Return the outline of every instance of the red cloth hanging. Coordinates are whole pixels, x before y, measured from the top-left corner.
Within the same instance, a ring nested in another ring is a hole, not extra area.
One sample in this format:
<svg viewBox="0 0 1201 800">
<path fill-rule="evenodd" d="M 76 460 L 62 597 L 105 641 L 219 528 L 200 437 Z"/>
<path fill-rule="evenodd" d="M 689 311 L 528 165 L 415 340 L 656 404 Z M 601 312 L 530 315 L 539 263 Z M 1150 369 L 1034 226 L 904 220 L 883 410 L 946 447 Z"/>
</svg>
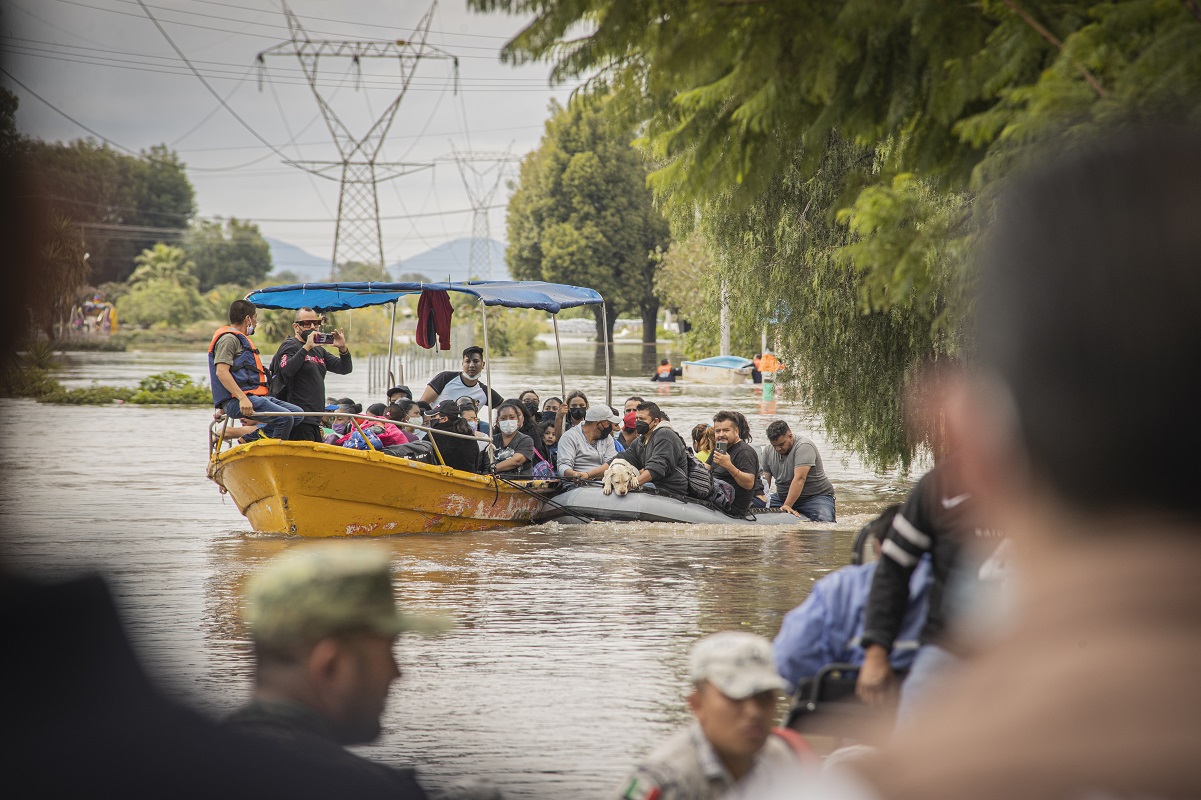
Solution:
<svg viewBox="0 0 1201 800">
<path fill-rule="evenodd" d="M 426 349 L 435 347 L 435 337 L 440 344 L 440 350 L 451 350 L 450 332 L 453 310 L 446 291 L 438 290 L 423 290 L 420 296 L 417 313 L 416 343 Z"/>
</svg>

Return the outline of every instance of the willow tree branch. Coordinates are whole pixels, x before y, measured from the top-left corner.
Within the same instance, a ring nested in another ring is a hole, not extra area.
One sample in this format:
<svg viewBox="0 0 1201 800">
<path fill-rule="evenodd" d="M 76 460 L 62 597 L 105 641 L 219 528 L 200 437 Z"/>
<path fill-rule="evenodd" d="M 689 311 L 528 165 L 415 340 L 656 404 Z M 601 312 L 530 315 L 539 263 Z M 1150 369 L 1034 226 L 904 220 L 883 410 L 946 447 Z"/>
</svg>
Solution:
<svg viewBox="0 0 1201 800">
<path fill-rule="evenodd" d="M 1181 0 L 1182 4 L 1192 15 L 1196 19 L 1201 23 L 1201 7 L 1196 0 Z"/>
<path fill-rule="evenodd" d="M 1055 47 L 1063 54 L 1065 45 L 1053 33 L 1036 20 L 1013 0 L 1000 0 L 1003 4 L 1016 14 L 1019 18 L 1044 39 Z M 1100 98 L 1104 98 L 1108 95 L 1097 78 L 1082 64 L 1074 62 L 1078 70 Z M 1196 5 L 1195 0 L 1182 0 L 1187 7 L 1190 3 Z"/>
</svg>

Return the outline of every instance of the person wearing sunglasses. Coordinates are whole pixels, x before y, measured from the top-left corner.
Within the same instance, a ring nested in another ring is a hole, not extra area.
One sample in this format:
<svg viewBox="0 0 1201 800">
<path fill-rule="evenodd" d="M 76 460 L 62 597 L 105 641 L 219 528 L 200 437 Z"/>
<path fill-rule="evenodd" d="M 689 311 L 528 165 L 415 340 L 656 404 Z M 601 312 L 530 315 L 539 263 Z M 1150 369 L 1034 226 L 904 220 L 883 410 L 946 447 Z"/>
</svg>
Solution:
<svg viewBox="0 0 1201 800">
<path fill-rule="evenodd" d="M 326 349 L 321 340 L 322 327 L 327 321 L 323 315 L 311 308 L 300 308 L 296 313 L 293 324 L 294 335 L 282 342 L 271 362 L 272 388 L 276 397 L 280 397 L 308 412 L 324 411 L 326 404 L 325 375 L 329 372 L 348 375 L 354 368 L 343 330 L 332 331 L 332 340 L 328 342 L 336 353 Z M 293 429 L 289 439 L 321 442 L 320 418 L 299 418 Z"/>
</svg>

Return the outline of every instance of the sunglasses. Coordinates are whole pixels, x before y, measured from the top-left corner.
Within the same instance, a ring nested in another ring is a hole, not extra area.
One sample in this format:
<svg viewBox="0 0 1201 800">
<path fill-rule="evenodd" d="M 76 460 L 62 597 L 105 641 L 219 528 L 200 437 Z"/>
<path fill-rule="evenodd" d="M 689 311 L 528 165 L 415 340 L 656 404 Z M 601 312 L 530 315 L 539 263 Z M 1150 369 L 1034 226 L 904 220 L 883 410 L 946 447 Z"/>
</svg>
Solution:
<svg viewBox="0 0 1201 800">
<path fill-rule="evenodd" d="M 301 328 L 311 328 L 320 327 L 325 321 L 324 317 L 323 319 L 311 320 L 305 320 L 295 321 L 294 324 Z"/>
</svg>

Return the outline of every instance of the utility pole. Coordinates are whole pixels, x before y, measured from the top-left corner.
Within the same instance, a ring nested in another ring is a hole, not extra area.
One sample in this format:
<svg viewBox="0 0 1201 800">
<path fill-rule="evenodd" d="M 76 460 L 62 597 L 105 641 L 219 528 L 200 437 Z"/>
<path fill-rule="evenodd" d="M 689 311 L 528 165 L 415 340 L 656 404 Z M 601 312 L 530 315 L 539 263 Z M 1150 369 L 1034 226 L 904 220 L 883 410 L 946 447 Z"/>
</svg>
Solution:
<svg viewBox="0 0 1201 800">
<path fill-rule="evenodd" d="M 521 160 L 511 152 L 511 148 L 504 151 L 457 150 L 451 143 L 452 159 L 456 162 L 473 211 L 472 226 L 472 239 L 469 258 L 469 268 L 474 279 L 485 275 L 487 280 L 493 280 L 492 251 L 488 210 L 505 174 L 507 164 Z M 478 164 L 490 164 L 479 168 Z"/>
<path fill-rule="evenodd" d="M 457 94 L 458 58 L 449 53 L 426 43 L 436 1 L 420 21 L 410 40 L 315 40 L 309 37 L 296 16 L 285 3 L 283 7 L 291 36 L 289 40 L 259 53 L 256 59 L 260 72 L 260 87 L 268 56 L 293 56 L 298 59 L 339 153 L 338 161 L 297 161 L 287 162 L 320 177 L 340 181 L 337 224 L 331 264 L 331 281 L 339 264 L 355 261 L 385 265 L 376 184 L 420 170 L 432 168 L 433 164 L 379 161 L 378 157 L 420 60 L 427 58 L 452 60 L 454 67 L 455 90 Z M 337 115 L 318 87 L 318 63 L 321 58 L 349 58 L 361 74 L 361 61 L 366 58 L 395 58 L 399 64 L 400 88 L 395 98 L 376 119 L 365 134 L 355 137 Z"/>
</svg>

